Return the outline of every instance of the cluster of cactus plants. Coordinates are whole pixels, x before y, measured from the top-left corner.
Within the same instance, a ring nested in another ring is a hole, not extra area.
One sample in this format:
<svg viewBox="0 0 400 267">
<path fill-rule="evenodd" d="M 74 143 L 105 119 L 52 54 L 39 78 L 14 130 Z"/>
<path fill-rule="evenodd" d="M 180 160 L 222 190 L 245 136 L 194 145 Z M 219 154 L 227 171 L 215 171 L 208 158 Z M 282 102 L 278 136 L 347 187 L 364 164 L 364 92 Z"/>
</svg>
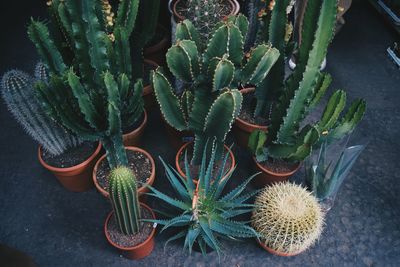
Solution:
<svg viewBox="0 0 400 267">
<path fill-rule="evenodd" d="M 176 78 L 184 82 L 184 91 L 180 96 L 176 95 L 165 73 L 160 67 L 152 75 L 152 81 L 156 96 L 165 119 L 171 126 L 180 131 L 185 130 L 192 131 L 195 135 L 195 142 L 192 163 L 199 164 L 207 140 L 215 138 L 218 145 L 217 158 L 221 157 L 223 146 L 226 136 L 241 108 L 242 96 L 237 88 L 242 84 L 258 84 L 263 80 L 279 55 L 277 50 L 266 44 L 260 44 L 252 50 L 246 59 L 243 48 L 248 26 L 248 20 L 242 15 L 229 17 L 219 24 L 212 33 L 209 41 L 204 51 L 200 50 L 200 44 L 199 33 L 191 22 L 186 20 L 178 24 L 176 35 L 177 42 L 168 50 L 167 57 L 168 68 Z"/>
<path fill-rule="evenodd" d="M 82 141 L 77 136 L 72 134 L 60 125 L 55 123 L 46 113 L 42 108 L 39 101 L 36 96 L 34 84 L 39 81 L 44 83 L 48 83 L 49 79 L 47 71 L 43 64 L 40 62 L 36 65 L 34 77 L 20 70 L 11 70 L 4 74 L 1 82 L 2 96 L 8 108 L 15 118 L 29 135 L 43 147 L 43 149 L 53 155 L 60 155 L 68 149 L 78 146 Z"/>
<path fill-rule="evenodd" d="M 288 45 L 286 37 L 287 33 L 286 11 L 291 1 L 277 1 L 265 17 L 269 19 L 266 23 L 269 27 L 268 34 L 268 39 L 280 52 L 280 58 L 271 70 L 270 74 L 256 90 L 255 95 L 257 99 L 257 104 L 255 110 L 255 116 L 264 116 L 271 113 L 270 118 L 271 122 L 268 126 L 268 133 L 257 131 L 253 133 L 249 141 L 249 147 L 256 154 L 258 161 L 263 161 L 270 157 L 293 161 L 302 161 L 309 155 L 314 144 L 319 142 L 324 133 L 328 133 L 327 139 L 339 139 L 353 130 L 362 117 L 365 111 L 365 102 L 360 99 L 353 102 L 344 116 L 340 117 L 346 102 L 346 95 L 344 91 L 338 90 L 330 98 L 319 122 L 301 127 L 301 124 L 306 116 L 320 101 L 327 90 L 331 81 L 331 75 L 320 72 L 320 66 L 326 55 L 329 43 L 333 37 L 337 6 L 336 1 L 329 1 L 313 0 L 307 2 L 307 6 L 302 24 L 302 41 L 299 47 L 297 63 L 295 71 L 285 80 L 285 57 Z"/>
</svg>

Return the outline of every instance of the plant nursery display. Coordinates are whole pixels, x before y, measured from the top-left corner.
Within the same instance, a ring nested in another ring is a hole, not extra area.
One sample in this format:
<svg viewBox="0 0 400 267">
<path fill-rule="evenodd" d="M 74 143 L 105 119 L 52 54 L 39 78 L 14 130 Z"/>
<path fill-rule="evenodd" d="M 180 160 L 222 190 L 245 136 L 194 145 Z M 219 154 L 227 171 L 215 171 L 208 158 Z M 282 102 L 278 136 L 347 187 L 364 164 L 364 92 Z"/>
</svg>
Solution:
<svg viewBox="0 0 400 267">
<path fill-rule="evenodd" d="M 310 156 L 305 162 L 305 181 L 307 186 L 312 192 L 315 197 L 320 201 L 321 205 L 325 211 L 331 210 L 336 195 L 342 183 L 349 173 L 354 164 L 365 147 L 364 145 L 358 145 L 346 147 L 346 146 L 337 150 L 336 144 L 332 144 L 333 148 L 328 146 L 326 140 L 321 146 L 320 150 L 315 153 L 317 155 Z"/>
<path fill-rule="evenodd" d="M 170 228 L 176 227 L 180 228 L 179 232 L 169 238 L 165 245 L 172 241 L 183 238 L 184 240 L 184 249 L 188 249 L 190 254 L 195 248 L 196 249 L 206 255 L 208 248 L 216 251 L 220 256 L 221 250 L 220 238 L 235 240 L 242 238 L 249 238 L 259 236 L 245 221 L 234 220 L 236 216 L 250 212 L 254 206 L 245 202 L 259 191 L 244 193 L 245 188 L 250 182 L 254 176 L 247 179 L 237 187 L 225 194 L 224 190 L 231 177 L 233 172 L 223 179 L 224 174 L 223 170 L 229 155 L 225 155 L 221 169 L 215 176 L 212 172 L 216 163 L 216 153 L 217 149 L 213 143 L 210 157 L 204 152 L 202 157 L 198 183 L 196 184 L 191 180 L 193 178 L 188 170 L 189 166 L 188 154 L 185 152 L 185 166 L 188 178 L 186 179 L 180 175 L 162 160 L 168 180 L 171 184 L 178 198 L 171 197 L 150 186 L 151 193 L 148 194 L 165 202 L 171 206 L 176 210 L 175 214 L 168 215 L 168 218 L 164 220 L 150 220 L 164 226 L 162 227 L 161 232 Z"/>
<path fill-rule="evenodd" d="M 156 97 L 165 121 L 178 131 L 188 130 L 194 133 L 194 141 L 191 165 L 199 165 L 206 141 L 215 138 L 217 144 L 216 159 L 220 159 L 223 152 L 224 142 L 234 120 L 241 108 L 242 96 L 238 89 L 239 84 L 257 84 L 261 82 L 277 59 L 279 54 L 277 50 L 266 44 L 260 44 L 252 50 L 246 59 L 243 49 L 244 36 L 246 36 L 248 21 L 243 15 L 229 17 L 215 28 L 204 51 L 199 49 L 200 45 L 199 33 L 190 21 L 186 20 L 178 24 L 176 33 L 178 41 L 168 50 L 167 59 L 169 71 L 178 79 L 184 82 L 184 91 L 181 95 L 177 95 L 167 77 L 166 73 L 162 68 L 158 68 L 152 75 L 152 81 Z"/>
<path fill-rule="evenodd" d="M 131 82 L 131 64 L 129 46 L 129 35 L 134 25 L 133 17 L 137 10 L 137 5 L 128 6 L 132 9 L 126 10 L 122 7 L 127 3 L 121 2 L 117 21 L 111 38 L 103 29 L 96 11 L 100 4 L 95 0 L 82 1 L 74 0 L 59 2 L 58 12 L 73 46 L 78 66 L 77 71 L 72 67 L 68 68 L 64 62 L 62 56 L 50 35 L 45 24 L 33 20 L 29 27 L 29 34 L 44 62 L 50 71 L 50 83 L 39 82 L 37 87 L 41 102 L 44 108 L 54 119 L 62 124 L 84 140 L 100 141 L 106 152 L 108 164 L 111 169 L 121 166 L 129 166 L 129 161 L 135 158 L 128 155 L 124 147 L 122 135 L 122 121 L 127 125 L 131 125 L 138 120 L 143 112 L 143 104 L 142 95 L 143 87 L 142 80 L 138 79 L 135 83 Z"/>
<path fill-rule="evenodd" d="M 109 177 L 110 185 L 109 189 L 110 199 L 112 204 L 113 210 L 107 217 L 104 227 L 104 232 L 109 243 L 123 252 L 126 257 L 132 259 L 139 259 L 148 256 L 152 251 L 154 247 L 155 226 L 151 223 L 143 221 L 145 219 L 156 219 L 153 211 L 146 205 L 139 202 L 136 178 L 130 169 L 126 167 L 117 167 L 110 172 Z"/>
<path fill-rule="evenodd" d="M 332 38 L 337 8 L 336 1 L 308 1 L 303 23 L 303 38 L 298 51 L 298 63 L 293 73 L 285 79 L 285 55 L 287 55 L 289 45 L 288 30 L 287 11 L 290 1 L 280 1 L 265 10 L 265 25 L 260 28 L 261 34 L 275 47 L 280 51 L 280 57 L 266 78 L 255 90 L 253 94 L 248 91 L 244 91 L 245 104 L 242 111 L 249 113 L 254 123 L 243 122 L 243 115 L 239 115 L 236 125 L 236 131 L 244 131 L 247 136 L 249 149 L 255 154 L 255 163 L 258 169 L 264 173 L 256 179 L 259 184 L 265 184 L 286 179 L 298 169 L 299 163 L 309 155 L 314 144 L 318 142 L 322 133 L 328 131 L 328 138 L 339 138 L 352 131 L 363 115 L 365 110 L 365 101 L 357 100 L 352 103 L 347 113 L 340 120 L 340 114 L 344 108 L 346 100 L 345 91 L 337 90 L 330 98 L 320 121 L 303 126 L 303 122 L 306 117 L 319 103 L 325 93 L 331 81 L 330 74 L 320 73 L 320 66 L 326 55 L 328 46 Z M 267 128 L 259 129 L 252 126 L 261 120 Z M 256 103 L 253 110 L 251 103 Z"/>
<path fill-rule="evenodd" d="M 324 215 L 320 206 L 316 198 L 304 188 L 298 185 L 287 183 L 278 183 L 271 186 L 265 187 L 257 197 L 254 204 L 255 206 L 252 218 L 252 225 L 255 230 L 259 232 L 260 236 L 259 244 L 267 251 L 276 255 L 283 256 L 294 256 L 304 251 L 314 244 L 321 234 L 323 229 L 324 219 Z"/>
</svg>

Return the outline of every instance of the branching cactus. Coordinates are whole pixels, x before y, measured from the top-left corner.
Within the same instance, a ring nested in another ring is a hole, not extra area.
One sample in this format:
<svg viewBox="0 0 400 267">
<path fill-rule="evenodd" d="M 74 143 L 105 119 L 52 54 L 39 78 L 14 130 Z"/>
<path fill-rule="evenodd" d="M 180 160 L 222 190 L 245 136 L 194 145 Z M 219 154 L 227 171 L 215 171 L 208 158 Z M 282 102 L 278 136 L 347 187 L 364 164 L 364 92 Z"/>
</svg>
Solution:
<svg viewBox="0 0 400 267">
<path fill-rule="evenodd" d="M 25 131 L 47 151 L 53 155 L 57 155 L 61 154 L 69 148 L 77 146 L 81 141 L 75 136 L 66 131 L 65 129 L 54 122 L 45 112 L 41 107 L 36 97 L 34 84 L 38 79 L 47 84 L 48 78 L 48 74 L 43 64 L 38 63 L 35 72 L 35 77 L 32 77 L 26 73 L 18 70 L 7 71 L 2 78 L 1 84 L 2 90 L 2 96 L 9 110 L 17 121 L 21 124 Z"/>
<path fill-rule="evenodd" d="M 70 55 L 65 53 L 55 34 L 50 34 L 47 25 L 41 22 L 32 20 L 28 30 L 28 35 L 35 45 L 42 59 L 51 75 L 65 76 L 71 67 L 79 73 L 80 79 L 87 92 L 96 102 L 100 103 L 105 92 L 103 77 L 104 72 L 109 71 L 114 77 L 118 78 L 123 72 L 126 76 L 123 80 L 118 79 L 118 86 L 126 89 L 121 94 L 121 115 L 124 128 L 128 128 L 139 119 L 143 112 L 141 96 L 134 91 L 132 86 L 127 88 L 122 82 L 132 78 L 132 70 L 129 41 L 129 37 L 133 31 L 138 10 L 139 0 L 124 0 L 120 1 L 115 19 L 105 1 L 91 0 L 82 1 L 78 0 L 68 0 L 62 1 L 54 0 L 49 3 L 53 14 L 56 18 L 65 38 L 73 53 L 73 59 L 71 64 Z M 110 13 L 107 17 L 104 21 L 104 12 Z M 110 34 L 110 27 L 113 28 Z"/>
<path fill-rule="evenodd" d="M 125 167 L 117 167 L 110 172 L 109 176 L 110 186 L 109 190 L 110 198 L 114 212 L 114 215 L 118 224 L 120 230 L 123 234 L 130 235 L 138 233 L 139 229 L 140 211 L 140 206 L 138 198 L 137 185 L 135 176 L 129 168 Z"/>
<path fill-rule="evenodd" d="M 319 67 L 326 55 L 328 46 L 333 36 L 337 7 L 337 1 L 309 0 L 303 22 L 303 38 L 298 55 L 298 62 L 296 68 L 287 80 L 283 80 L 284 70 L 283 57 L 273 68 L 281 68 L 278 76 L 274 75 L 265 80 L 261 86 L 256 89 L 257 105 L 256 112 L 264 112 L 266 108 L 265 104 L 267 100 L 266 96 L 271 88 L 275 88 L 274 83 L 278 80 L 283 87 L 279 89 L 279 98 L 276 105 L 272 111 L 268 134 L 256 131 L 250 136 L 249 147 L 256 154 L 258 161 L 264 161 L 268 157 L 285 159 L 291 161 L 301 161 L 311 153 L 312 146 L 320 141 L 323 132 L 330 139 L 339 139 L 351 132 L 362 118 L 366 107 L 365 101 L 361 100 L 354 101 L 345 115 L 341 119 L 340 115 L 346 105 L 346 95 L 344 91 L 338 90 L 330 98 L 326 106 L 320 121 L 312 125 L 308 124 L 300 129 L 300 125 L 308 113 L 318 104 L 332 81 L 329 74 L 320 73 Z M 286 27 L 283 22 L 280 33 L 280 43 L 284 45 L 284 36 Z M 277 1 L 271 14 L 272 18 L 276 13 L 273 12 L 285 1 Z M 280 12 L 286 12 L 286 7 Z M 283 47 L 276 44 L 278 48 Z M 279 71 L 275 69 L 270 72 Z M 279 77 L 283 79 L 275 79 Z"/>
<path fill-rule="evenodd" d="M 58 11 L 64 27 L 71 38 L 75 52 L 77 71 L 65 64 L 62 55 L 51 38 L 46 25 L 40 22 L 32 21 L 28 31 L 30 37 L 35 44 L 41 57 L 50 71 L 50 83 L 41 82 L 37 84 L 39 98 L 43 107 L 50 116 L 84 140 L 95 141 L 100 140 L 107 153 L 107 158 L 111 169 L 120 166 L 126 166 L 128 162 L 122 139 L 121 121 L 130 126 L 139 118 L 143 111 L 143 101 L 141 97 L 143 90 L 143 85 L 140 79 L 134 83 L 130 82 L 131 68 L 128 37 L 133 28 L 137 10 L 136 1 L 121 1 L 112 39 L 102 30 L 100 20 L 97 13 L 100 3 L 96 0 L 68 0 L 59 2 Z"/>
<path fill-rule="evenodd" d="M 189 130 L 195 132 L 195 142 L 192 163 L 198 165 L 207 139 L 216 139 L 218 149 L 216 158 L 220 158 L 224 142 L 234 120 L 237 116 L 241 108 L 242 98 L 241 93 L 236 89 L 239 84 L 258 84 L 263 80 L 279 56 L 279 52 L 267 44 L 262 44 L 253 49 L 246 60 L 243 50 L 244 40 L 248 26 L 248 22 L 244 15 L 236 16 L 232 16 L 218 26 L 212 34 L 205 51 L 199 50 L 199 34 L 191 22 L 186 20 L 179 24 L 177 28 L 177 42 L 169 49 L 166 57 L 169 69 L 176 78 L 183 81 L 185 90 L 181 96 L 175 95 L 170 83 L 161 69 L 157 69 L 152 75 L 153 87 L 163 115 L 166 121 L 173 127 L 180 131 Z"/>
</svg>

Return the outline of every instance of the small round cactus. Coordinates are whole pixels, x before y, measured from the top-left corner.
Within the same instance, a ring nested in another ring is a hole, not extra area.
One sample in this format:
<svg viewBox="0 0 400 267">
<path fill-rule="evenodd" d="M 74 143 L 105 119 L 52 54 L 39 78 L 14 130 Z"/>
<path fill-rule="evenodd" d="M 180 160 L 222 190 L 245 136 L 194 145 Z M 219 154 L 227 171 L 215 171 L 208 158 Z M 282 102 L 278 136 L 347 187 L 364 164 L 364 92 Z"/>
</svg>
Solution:
<svg viewBox="0 0 400 267">
<path fill-rule="evenodd" d="M 139 229 L 140 210 L 138 196 L 137 188 L 137 184 L 135 176 L 129 168 L 121 166 L 114 169 L 110 172 L 109 177 L 110 186 L 109 188 L 110 198 L 116 218 L 119 227 L 121 232 L 127 235 L 137 233 Z"/>
<path fill-rule="evenodd" d="M 269 248 L 281 254 L 294 255 L 302 252 L 311 246 L 319 237 L 323 229 L 324 215 L 316 198 L 303 187 L 290 183 L 280 183 L 264 189 L 256 199 L 255 203 L 256 207 L 253 213 L 252 222 L 254 229 L 261 234 L 261 241 Z"/>
</svg>

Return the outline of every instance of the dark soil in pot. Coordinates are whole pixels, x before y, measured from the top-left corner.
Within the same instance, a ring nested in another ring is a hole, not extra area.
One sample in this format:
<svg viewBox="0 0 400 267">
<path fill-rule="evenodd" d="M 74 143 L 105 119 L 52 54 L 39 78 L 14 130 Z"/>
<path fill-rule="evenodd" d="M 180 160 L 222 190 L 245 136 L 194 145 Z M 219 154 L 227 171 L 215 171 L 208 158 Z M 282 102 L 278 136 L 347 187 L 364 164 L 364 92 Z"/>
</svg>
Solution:
<svg viewBox="0 0 400 267">
<path fill-rule="evenodd" d="M 133 235 L 126 235 L 120 232 L 117 221 L 115 216 L 113 215 L 109 221 L 107 226 L 109 236 L 111 241 L 122 247 L 133 247 L 138 245 L 142 243 L 149 237 L 153 230 L 153 223 L 147 222 L 140 222 L 140 229 L 138 233 Z M 144 208 L 141 208 L 141 219 L 153 219 L 150 211 Z"/>
<path fill-rule="evenodd" d="M 192 157 L 193 149 L 193 145 L 189 145 L 188 148 L 188 154 L 189 168 L 192 179 L 197 180 L 200 172 L 200 165 L 194 165 L 190 164 Z M 216 177 L 221 169 L 223 162 L 223 160 L 218 160 L 220 161 L 215 162 L 213 169 L 213 177 Z M 224 175 L 227 174 L 230 169 L 232 164 L 232 160 L 230 156 L 228 154 L 228 158 L 224 167 Z M 185 153 L 186 149 L 180 156 L 179 165 L 183 172 L 185 173 Z M 225 148 L 223 157 L 229 152 Z"/>
<path fill-rule="evenodd" d="M 287 162 L 283 160 L 275 159 L 269 159 L 269 160 L 261 162 L 258 163 L 261 165 L 265 168 L 275 173 L 287 173 L 292 171 L 296 169 L 298 165 L 298 163 L 294 162 Z"/>
<path fill-rule="evenodd" d="M 145 117 L 144 112 L 143 112 L 139 119 L 132 125 L 131 126 L 127 126 L 123 127 L 122 132 L 124 133 L 122 134 L 126 134 L 130 133 L 138 128 L 139 128 L 139 126 L 143 123 L 144 117 Z"/>
<path fill-rule="evenodd" d="M 255 125 L 266 126 L 270 123 L 270 120 L 266 118 L 260 117 L 258 117 L 254 118 L 255 101 L 254 93 L 245 93 L 247 94 L 243 94 L 243 97 L 242 108 L 238 117 L 246 122 L 250 123 Z"/>
<path fill-rule="evenodd" d="M 83 142 L 83 143 L 74 148 L 70 148 L 60 155 L 55 156 L 49 153 L 43 149 L 41 151 L 41 156 L 44 161 L 49 165 L 53 167 L 62 168 L 67 168 L 75 166 L 83 162 L 89 158 L 95 151 L 98 145 L 98 142 Z"/>
<path fill-rule="evenodd" d="M 126 150 L 127 155 L 129 164 L 129 168 L 132 170 L 135 175 L 138 185 L 137 187 L 140 188 L 144 184 L 145 184 L 150 177 L 152 172 L 152 168 L 151 161 L 142 153 L 135 151 L 130 150 Z M 108 191 L 109 182 L 107 178 L 110 172 L 110 170 L 107 159 L 100 162 L 100 163 L 96 173 L 97 182 L 104 190 Z"/>
</svg>

